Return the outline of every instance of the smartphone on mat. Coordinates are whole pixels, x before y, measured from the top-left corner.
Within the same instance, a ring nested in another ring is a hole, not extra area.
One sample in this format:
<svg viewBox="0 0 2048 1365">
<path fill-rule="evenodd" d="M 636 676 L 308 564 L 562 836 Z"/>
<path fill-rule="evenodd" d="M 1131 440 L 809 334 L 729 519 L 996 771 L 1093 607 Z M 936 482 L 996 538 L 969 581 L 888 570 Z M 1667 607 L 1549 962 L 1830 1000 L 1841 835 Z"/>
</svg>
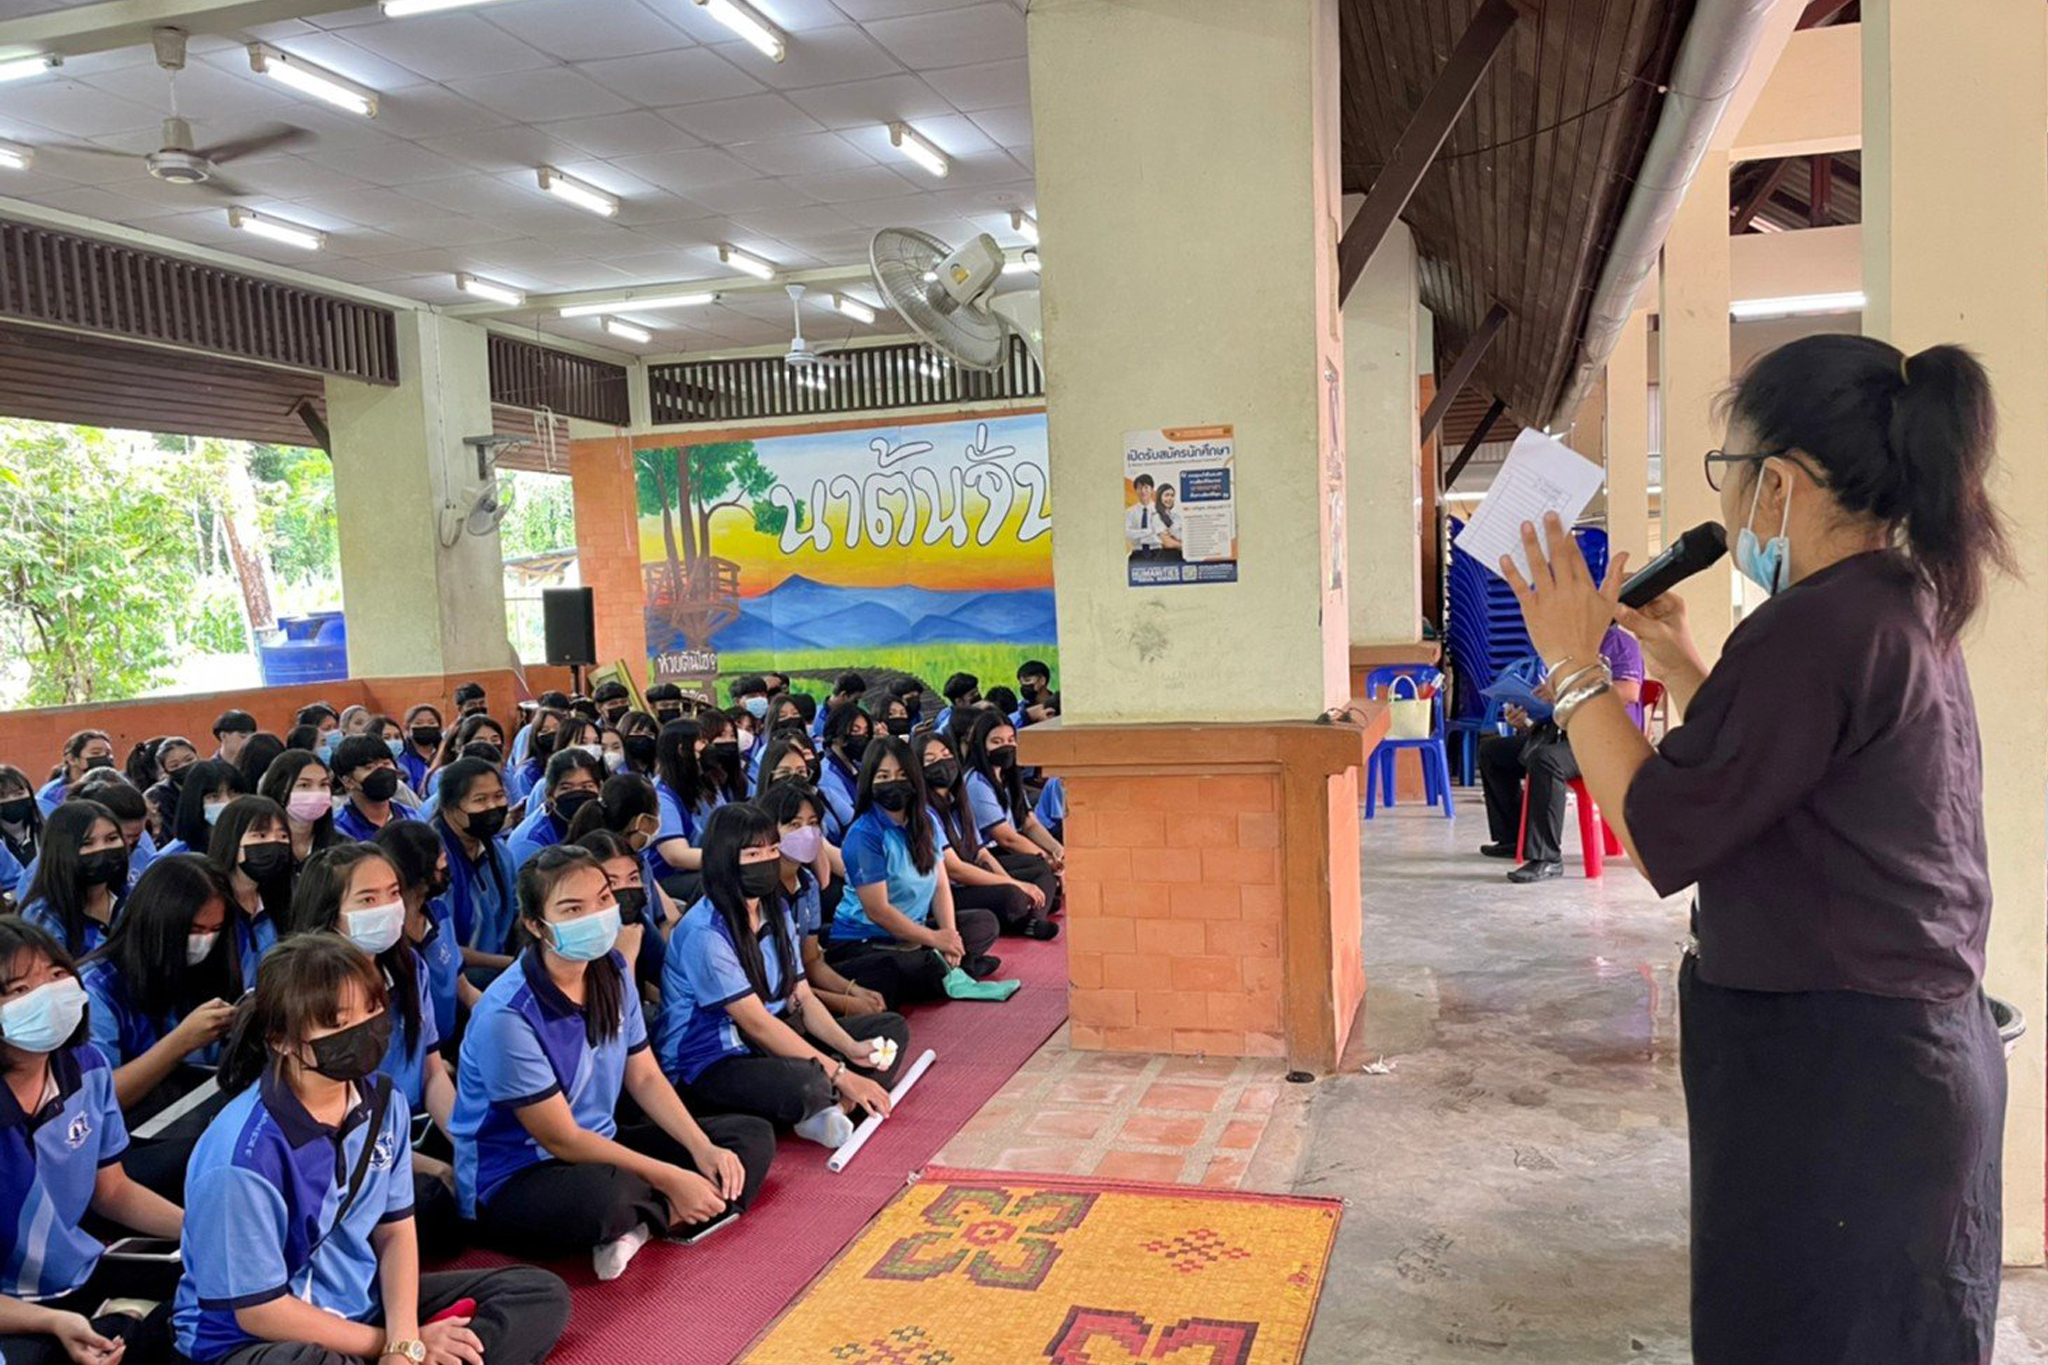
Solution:
<svg viewBox="0 0 2048 1365">
<path fill-rule="evenodd" d="M 682 1235 L 674 1239 L 681 1246 L 693 1246 L 724 1230 L 737 1220 L 740 1211 L 729 1204 L 723 1212 L 711 1219 L 690 1229 Z"/>
</svg>

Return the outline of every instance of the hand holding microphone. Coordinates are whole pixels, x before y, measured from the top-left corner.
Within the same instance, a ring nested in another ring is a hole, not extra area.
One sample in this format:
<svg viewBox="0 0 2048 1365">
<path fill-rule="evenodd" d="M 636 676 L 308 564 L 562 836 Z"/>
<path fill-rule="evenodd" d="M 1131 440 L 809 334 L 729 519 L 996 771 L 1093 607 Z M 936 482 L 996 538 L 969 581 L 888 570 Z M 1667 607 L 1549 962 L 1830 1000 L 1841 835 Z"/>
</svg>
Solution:
<svg viewBox="0 0 2048 1365">
<path fill-rule="evenodd" d="M 1726 533 L 1720 522 L 1706 522 L 1682 534 L 1671 546 L 1623 584 L 1618 599 L 1617 621 L 1634 635 L 1661 675 L 1670 676 L 1683 668 L 1705 673 L 1688 630 L 1684 600 L 1670 591 L 1674 586 L 1719 562 L 1727 553 Z"/>
</svg>

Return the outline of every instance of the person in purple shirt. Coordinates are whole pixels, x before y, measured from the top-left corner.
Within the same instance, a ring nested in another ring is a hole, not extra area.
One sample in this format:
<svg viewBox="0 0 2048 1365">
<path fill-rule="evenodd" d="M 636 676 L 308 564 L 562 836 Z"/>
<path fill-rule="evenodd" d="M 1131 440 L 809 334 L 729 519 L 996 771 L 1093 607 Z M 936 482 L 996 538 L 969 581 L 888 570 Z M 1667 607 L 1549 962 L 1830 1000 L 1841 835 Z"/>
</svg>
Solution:
<svg viewBox="0 0 2048 1365">
<path fill-rule="evenodd" d="M 1988 575 L 2016 563 L 1986 486 L 1997 420 L 1988 374 L 1966 350 L 1940 345 L 1910 356 L 1874 337 L 1816 334 L 1757 359 L 1733 390 L 1725 448 L 1705 455 L 1739 571 L 1770 596 L 1729 635 L 1711 669 L 1687 630 L 1683 600 L 1670 593 L 1633 612 L 1617 602 L 1626 555 L 1597 589 L 1553 518 L 1531 584 L 1507 566 L 1536 646 L 1560 680 L 1558 714 L 1590 789 L 1638 866 L 1663 896 L 1694 888 L 1692 934 L 1678 978 L 1680 1061 L 1690 1127 L 1692 1358 L 1760 1365 L 1944 1365 L 1992 1358 L 2000 1284 L 2003 1126 L 2007 1079 L 1997 1020 L 1981 985 L 1990 914 L 1981 743 L 1960 637 L 1984 599 Z M 1616 617 L 1642 641 L 1685 721 L 1654 748 L 1588 661 Z"/>
<path fill-rule="evenodd" d="M 1484 856 L 1515 859 L 1519 842 L 1524 862 L 1508 874 L 1508 881 L 1523 885 L 1563 876 L 1562 845 L 1569 781 L 1581 774 L 1569 743 L 1553 724 L 1534 722 L 1525 710 L 1511 705 L 1503 711 L 1512 734 L 1482 738 L 1478 758 L 1491 841 L 1480 850 Z M 1638 725 L 1641 721 L 1640 693 L 1645 676 L 1641 647 L 1625 630 L 1610 626 L 1599 646 L 1599 657 L 1607 666 L 1613 687 Z M 1547 683 L 1540 694 L 1548 696 Z"/>
</svg>

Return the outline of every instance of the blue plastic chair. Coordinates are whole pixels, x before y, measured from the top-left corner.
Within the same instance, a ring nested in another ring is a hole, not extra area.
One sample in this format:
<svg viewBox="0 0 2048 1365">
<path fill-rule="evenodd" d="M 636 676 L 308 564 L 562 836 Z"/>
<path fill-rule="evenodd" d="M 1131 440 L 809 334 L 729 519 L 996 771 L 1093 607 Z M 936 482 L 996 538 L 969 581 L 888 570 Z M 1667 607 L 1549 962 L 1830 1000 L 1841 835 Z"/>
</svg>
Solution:
<svg viewBox="0 0 2048 1365">
<path fill-rule="evenodd" d="M 1485 710 L 1477 717 L 1455 719 L 1449 722 L 1448 729 L 1459 740 L 1459 759 L 1463 785 L 1472 786 L 1479 738 L 1483 736 L 1505 734 L 1501 702 L 1483 698 Z M 1493 686 L 1494 682 L 1512 679 L 1522 681 L 1533 686 L 1544 677 L 1544 665 L 1539 656 L 1531 655 L 1509 665 L 1483 686 Z"/>
<path fill-rule="evenodd" d="M 1446 742 L 1442 671 L 1423 665 L 1396 665 L 1374 669 L 1365 677 L 1365 698 L 1376 701 L 1399 678 L 1409 678 L 1418 688 L 1433 683 L 1438 687 L 1431 701 L 1432 722 L 1430 735 L 1420 740 L 1382 739 L 1372 752 L 1368 767 L 1365 818 L 1373 819 L 1380 800 L 1390 807 L 1395 805 L 1395 766 L 1397 753 L 1408 748 L 1417 751 L 1421 758 L 1426 798 L 1431 805 L 1440 805 L 1445 818 L 1454 817 Z"/>
</svg>

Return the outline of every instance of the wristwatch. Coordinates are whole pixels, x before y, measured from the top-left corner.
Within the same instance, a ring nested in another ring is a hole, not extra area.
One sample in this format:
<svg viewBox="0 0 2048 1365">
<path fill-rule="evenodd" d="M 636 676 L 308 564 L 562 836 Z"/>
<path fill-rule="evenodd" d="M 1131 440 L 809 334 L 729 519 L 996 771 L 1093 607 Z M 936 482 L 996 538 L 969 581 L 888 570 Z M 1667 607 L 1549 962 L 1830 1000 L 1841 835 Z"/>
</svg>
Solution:
<svg viewBox="0 0 2048 1365">
<path fill-rule="evenodd" d="M 428 1353 L 425 1343 L 419 1339 L 387 1341 L 379 1357 L 380 1361 L 392 1357 L 401 1357 L 411 1365 L 425 1365 Z"/>
</svg>

